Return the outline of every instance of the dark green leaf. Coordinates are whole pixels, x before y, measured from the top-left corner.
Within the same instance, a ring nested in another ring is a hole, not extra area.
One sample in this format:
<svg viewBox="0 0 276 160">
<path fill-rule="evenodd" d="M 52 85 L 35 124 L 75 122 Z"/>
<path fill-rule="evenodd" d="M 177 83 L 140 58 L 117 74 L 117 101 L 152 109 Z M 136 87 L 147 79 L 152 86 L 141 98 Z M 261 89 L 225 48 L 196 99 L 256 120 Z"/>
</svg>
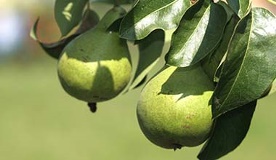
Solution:
<svg viewBox="0 0 276 160">
<path fill-rule="evenodd" d="M 119 6 L 114 6 L 113 8 L 108 11 L 100 21 L 98 25 L 97 24 L 97 28 L 101 28 L 105 30 L 118 30 L 116 26 L 118 26 L 118 22 L 120 25 L 122 18 L 123 17 L 124 17 L 126 13 L 125 9 Z"/>
<path fill-rule="evenodd" d="M 223 37 L 219 45 L 214 51 L 214 52 L 208 55 L 202 62 L 203 69 L 204 69 L 206 73 L 210 78 L 211 80 L 218 81 L 215 79 L 219 78 L 215 76 L 219 73 L 218 68 L 221 64 L 223 60 L 223 58 L 226 54 L 228 47 L 229 44 L 235 28 L 238 21 L 238 19 L 234 14 L 226 26 L 223 36 Z M 218 73 L 217 72 L 218 70 Z"/>
<path fill-rule="evenodd" d="M 87 8 L 84 13 L 81 24 L 80 25 L 77 31 L 75 32 L 78 34 L 84 33 L 86 31 L 94 27 L 99 23 L 100 19 L 97 13 L 94 11 L 88 8 Z"/>
<path fill-rule="evenodd" d="M 250 11 L 251 7 L 251 1 L 253 0 L 227 0 L 228 5 L 232 8 L 235 13 L 241 18 L 245 16 Z"/>
<path fill-rule="evenodd" d="M 139 83 L 134 86 L 130 86 L 132 87 L 128 89 L 135 89 L 141 86 L 146 83 L 148 77 L 146 75 Z"/>
<path fill-rule="evenodd" d="M 139 40 L 145 38 L 151 32 L 156 29 L 160 29 L 167 30 L 172 29 L 177 27 L 181 18 L 186 10 L 190 5 L 190 0 L 161 0 L 163 1 L 157 0 L 140 0 L 134 7 L 125 17 L 122 22 L 120 30 L 120 37 L 131 40 Z"/>
<path fill-rule="evenodd" d="M 213 116 L 216 117 L 230 110 L 244 105 L 261 97 L 265 91 L 276 77 L 276 45 L 275 41 L 276 37 L 276 19 L 274 15 L 267 10 L 260 8 L 254 8 L 250 13 L 239 22 L 231 41 L 225 61 L 221 72 L 220 79 L 214 92 L 213 103 Z"/>
<path fill-rule="evenodd" d="M 165 35 L 163 30 L 155 30 L 148 36 L 144 39 L 137 41 L 136 44 L 138 44 L 139 50 L 139 55 L 138 64 L 134 78 L 134 79 L 130 87 L 130 89 L 132 89 L 136 87 L 147 75 L 150 71 L 160 59 L 160 55 L 161 56 L 164 43 Z"/>
<path fill-rule="evenodd" d="M 221 5 L 214 3 L 209 4 L 207 0 L 200 0 L 193 6 L 187 10 L 181 21 L 179 26 L 172 36 L 172 40 L 170 49 L 166 56 L 166 62 L 170 65 L 181 67 L 186 67 L 197 63 L 214 50 L 219 43 L 222 37 L 227 21 L 227 14 L 225 10 Z"/>
<path fill-rule="evenodd" d="M 255 109 L 257 100 L 247 104 L 241 107 L 228 112 L 220 116 L 216 119 L 214 121 L 214 127 L 209 139 L 203 147 L 198 156 L 199 160 L 211 160 L 218 159 L 223 156 L 227 154 L 237 148 L 246 136 L 247 133 L 250 127 L 251 122 Z"/>
<path fill-rule="evenodd" d="M 68 34 L 74 27 L 78 25 L 82 18 L 83 11 L 86 4 L 87 4 L 88 0 L 56 0 L 55 5 L 55 18 L 61 32 L 62 36 L 64 36 Z"/>
<path fill-rule="evenodd" d="M 233 10 L 227 3 L 223 1 L 219 1 L 219 2 L 216 3 L 220 5 L 225 9 L 225 10 L 227 14 L 227 22 L 229 22 L 231 18 L 235 15 L 235 16 L 237 16 Z"/>
</svg>

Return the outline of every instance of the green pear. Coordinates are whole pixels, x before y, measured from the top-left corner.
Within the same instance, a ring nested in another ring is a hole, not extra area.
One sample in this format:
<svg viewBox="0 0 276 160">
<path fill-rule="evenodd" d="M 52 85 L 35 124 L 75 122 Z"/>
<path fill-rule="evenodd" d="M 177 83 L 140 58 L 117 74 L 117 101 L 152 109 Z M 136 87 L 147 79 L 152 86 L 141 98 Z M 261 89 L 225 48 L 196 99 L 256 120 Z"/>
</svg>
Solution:
<svg viewBox="0 0 276 160">
<path fill-rule="evenodd" d="M 150 80 L 143 88 L 137 106 L 137 116 L 140 127 L 145 136 L 153 143 L 161 147 L 168 149 L 179 149 L 184 146 L 190 147 L 202 144 L 208 137 L 212 127 L 212 114 L 210 101 L 214 88 L 214 84 L 209 79 L 200 66 L 181 68 L 171 66 L 164 69 Z"/>
<path fill-rule="evenodd" d="M 120 38 L 117 32 L 110 31 L 107 29 L 110 25 L 110 24 L 116 20 L 116 14 L 121 15 L 120 10 L 118 14 L 118 8 L 115 8 L 108 12 L 98 25 L 94 28 L 89 30 L 73 40 L 65 47 L 59 59 L 57 69 L 60 82 L 65 91 L 72 96 L 78 99 L 88 102 L 100 102 L 112 99 L 121 93 L 122 90 L 126 87 L 130 80 L 132 67 L 131 64 L 130 55 L 126 40 Z"/>
</svg>

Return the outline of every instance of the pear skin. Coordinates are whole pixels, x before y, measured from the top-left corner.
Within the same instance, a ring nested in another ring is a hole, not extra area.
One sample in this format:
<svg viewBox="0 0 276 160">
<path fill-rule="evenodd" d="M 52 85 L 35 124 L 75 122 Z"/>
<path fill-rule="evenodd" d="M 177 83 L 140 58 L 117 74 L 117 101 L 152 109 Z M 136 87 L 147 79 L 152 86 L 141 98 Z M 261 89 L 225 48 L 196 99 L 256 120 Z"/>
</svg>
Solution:
<svg viewBox="0 0 276 160">
<path fill-rule="evenodd" d="M 212 127 L 212 115 L 211 106 L 209 102 L 214 89 L 214 84 L 210 81 L 208 77 L 204 72 L 200 66 L 192 67 L 180 68 L 169 66 L 155 76 L 144 86 L 139 99 L 137 107 L 137 116 L 140 127 L 145 136 L 153 143 L 163 148 L 170 149 L 177 149 L 185 146 L 190 147 L 197 146 L 203 143 L 208 137 Z"/>
</svg>

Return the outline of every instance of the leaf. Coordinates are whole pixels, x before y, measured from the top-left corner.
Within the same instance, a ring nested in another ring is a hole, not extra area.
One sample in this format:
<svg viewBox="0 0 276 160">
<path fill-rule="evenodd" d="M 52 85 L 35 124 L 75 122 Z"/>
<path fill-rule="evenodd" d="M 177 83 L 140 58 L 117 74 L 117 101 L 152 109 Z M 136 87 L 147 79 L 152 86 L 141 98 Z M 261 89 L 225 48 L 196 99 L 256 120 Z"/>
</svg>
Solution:
<svg viewBox="0 0 276 160">
<path fill-rule="evenodd" d="M 141 85 L 141 81 L 145 80 L 145 78 L 147 75 L 155 65 L 160 59 L 161 53 L 162 55 L 162 50 L 164 45 L 165 35 L 163 30 L 155 30 L 148 36 L 144 39 L 137 41 L 136 44 L 138 44 L 139 50 L 139 55 L 138 64 L 135 75 L 134 74 L 134 79 L 130 87 L 130 89 L 133 89 L 137 87 L 137 85 Z"/>
<path fill-rule="evenodd" d="M 247 133 L 250 127 L 251 121 L 256 107 L 257 101 L 253 101 L 243 106 L 228 112 L 215 119 L 214 123 L 214 127 L 209 139 L 207 141 L 201 150 L 198 156 L 199 160 L 211 160 L 218 159 L 232 151 L 238 147 L 246 136 Z"/>
<path fill-rule="evenodd" d="M 132 10 L 128 12 L 128 13 L 123 20 L 121 24 L 120 33 L 120 37 L 131 40 L 139 40 L 145 38 L 151 32 L 156 29 L 160 29 L 167 30 L 172 29 L 177 27 L 181 18 L 188 7 L 190 7 L 190 0 L 161 0 L 163 1 L 157 0 L 140 0 L 136 4 Z"/>
<path fill-rule="evenodd" d="M 84 13 L 81 24 L 80 25 L 77 31 L 75 32 L 78 34 L 84 33 L 86 31 L 94 27 L 99 23 L 100 19 L 97 13 L 93 10 L 89 8 L 87 8 Z"/>
<path fill-rule="evenodd" d="M 214 52 L 210 54 L 202 61 L 202 65 L 205 72 L 210 78 L 211 80 L 218 81 L 215 79 L 219 78 L 215 76 L 219 73 L 218 67 L 222 65 L 221 64 L 223 61 L 223 59 L 226 54 L 228 47 L 229 44 L 234 31 L 237 23 L 239 19 L 235 16 L 237 15 L 233 15 L 229 22 L 227 24 L 221 41 L 219 45 L 214 51 Z"/>
<path fill-rule="evenodd" d="M 117 28 L 119 22 L 119 24 L 120 24 L 122 20 L 122 19 L 125 15 L 126 14 L 126 10 L 123 8 L 119 6 L 114 6 L 113 8 L 108 11 L 100 21 L 98 25 L 97 24 L 97 28 L 101 28 L 105 30 L 112 30 L 118 32 L 115 30 L 119 30 Z"/>
<path fill-rule="evenodd" d="M 137 88 L 141 86 L 142 85 L 147 82 L 147 77 L 148 79 L 147 75 L 141 80 L 140 81 L 138 84 L 131 86 L 130 87 L 128 90 L 131 90 L 132 88 L 132 90 Z"/>
<path fill-rule="evenodd" d="M 239 16 L 235 15 L 235 13 L 231 7 L 225 2 L 224 1 L 220 1 L 218 2 L 217 3 L 217 4 L 222 6 L 225 10 L 225 11 L 227 14 L 227 22 L 231 21 L 230 20 L 233 16 L 237 16 L 237 17 Z"/>
<path fill-rule="evenodd" d="M 112 4 L 132 4 L 137 0 L 91 0 L 89 1 L 93 3 L 94 2 L 100 2 Z"/>
<path fill-rule="evenodd" d="M 39 44 L 47 54 L 56 59 L 58 59 L 64 47 L 72 40 L 79 35 L 77 34 L 75 34 L 68 37 L 57 42 L 51 43 L 44 43 L 40 41 L 37 37 L 37 27 L 39 20 L 39 18 L 38 18 L 35 23 L 32 29 L 31 28 L 30 36 L 39 43 Z"/>
<path fill-rule="evenodd" d="M 268 2 L 272 3 L 272 4 L 276 5 L 276 0 L 268 0 Z"/>
<path fill-rule="evenodd" d="M 274 79 L 273 83 L 272 83 L 269 91 L 267 95 L 265 96 L 268 96 L 276 92 L 276 79 Z"/>
<path fill-rule="evenodd" d="M 193 6 L 187 10 L 181 21 L 179 26 L 172 36 L 171 46 L 166 56 L 166 60 L 167 64 L 174 66 L 182 67 L 186 67 L 197 63 L 214 50 L 219 43 L 222 37 L 227 21 L 227 13 L 221 5 L 214 3 L 209 4 L 208 1 L 200 0 Z"/>
<path fill-rule="evenodd" d="M 87 4 L 88 0 L 56 0 L 55 5 L 54 11 L 55 15 L 55 18 L 60 30 L 62 37 L 68 34 L 74 27 L 78 25 L 82 18 L 83 11 L 86 4 Z"/>
<path fill-rule="evenodd" d="M 64 48 L 67 44 L 79 35 L 96 26 L 96 25 L 99 21 L 99 18 L 97 14 L 93 10 L 87 9 L 85 13 L 81 24 L 77 31 L 73 34 L 59 41 L 51 43 L 45 43 L 40 41 L 37 36 L 37 26 L 39 21 L 39 17 L 36 21 L 32 29 L 31 30 L 30 35 L 33 39 L 39 43 L 39 44 L 47 54 L 56 59 L 58 59 Z"/>
<path fill-rule="evenodd" d="M 251 12 L 239 22 L 236 29 L 228 50 L 227 56 L 221 71 L 220 79 L 214 92 L 213 103 L 213 116 L 216 117 L 230 110 L 244 105 L 261 97 L 265 91 L 276 77 L 276 45 L 275 41 L 276 37 L 276 19 L 274 15 L 267 10 L 262 8 L 253 8 L 252 12 Z"/>
<path fill-rule="evenodd" d="M 252 0 L 227 0 L 228 5 L 232 8 L 235 13 L 241 18 L 242 18 L 247 15 L 247 13 L 251 10 L 251 6 Z"/>
<path fill-rule="evenodd" d="M 270 85 L 265 91 L 263 95 L 260 97 L 260 99 L 271 95 L 272 94 L 276 92 L 276 79 L 274 79 L 274 80 Z"/>
</svg>

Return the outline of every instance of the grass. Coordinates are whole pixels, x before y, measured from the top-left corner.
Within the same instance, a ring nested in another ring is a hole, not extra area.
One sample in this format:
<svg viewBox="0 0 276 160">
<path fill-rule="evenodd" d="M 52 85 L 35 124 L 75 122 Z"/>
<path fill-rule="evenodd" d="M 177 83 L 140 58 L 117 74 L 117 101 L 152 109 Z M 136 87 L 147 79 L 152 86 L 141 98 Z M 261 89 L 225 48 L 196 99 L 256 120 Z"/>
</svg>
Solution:
<svg viewBox="0 0 276 160">
<path fill-rule="evenodd" d="M 135 90 L 108 102 L 100 103 L 96 114 L 91 113 L 85 103 L 79 101 L 67 95 L 62 89 L 58 81 L 56 71 L 56 61 L 48 57 L 45 60 L 28 63 L 10 63 L 0 66 L 0 159 L 7 160 L 77 160 L 105 160 L 109 159 L 118 160 L 166 160 L 195 159 L 201 147 L 189 148 L 185 148 L 177 151 L 167 150 L 157 147 L 149 142 L 141 132 L 137 123 L 135 109 L 140 89 Z M 255 113 L 251 128 L 246 138 L 239 148 L 221 159 L 227 160 L 234 159 L 249 159 L 253 160 L 264 159 L 276 159 L 276 154 L 274 150 L 276 146 L 276 140 L 274 137 L 276 129 L 274 123 L 276 119 L 275 114 L 276 108 L 274 107 L 276 95 L 273 95 L 260 101 L 257 109 Z"/>
</svg>

